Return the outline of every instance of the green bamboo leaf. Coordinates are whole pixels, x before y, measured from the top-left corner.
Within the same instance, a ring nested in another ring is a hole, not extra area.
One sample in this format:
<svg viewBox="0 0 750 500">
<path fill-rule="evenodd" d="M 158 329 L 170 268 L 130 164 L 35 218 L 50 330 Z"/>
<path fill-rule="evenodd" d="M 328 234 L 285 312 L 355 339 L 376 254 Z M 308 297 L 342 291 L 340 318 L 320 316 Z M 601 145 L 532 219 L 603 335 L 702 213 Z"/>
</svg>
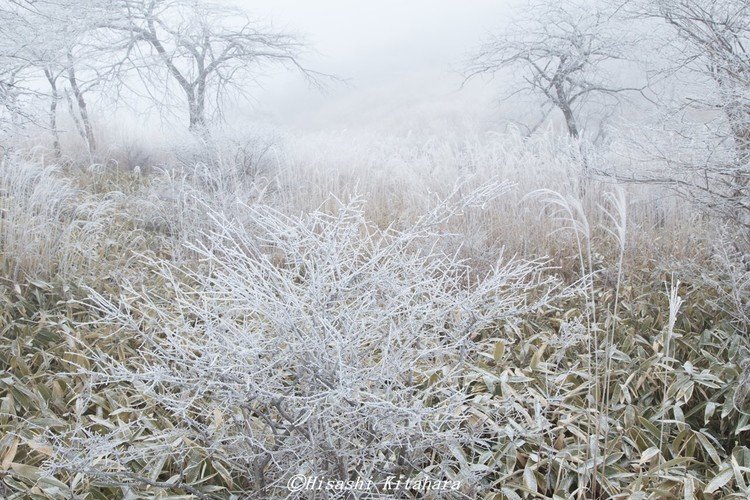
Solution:
<svg viewBox="0 0 750 500">
<path fill-rule="evenodd" d="M 715 447 L 711 444 L 709 440 L 700 430 L 694 433 L 696 437 L 710 457 L 717 465 L 721 465 L 721 460 Z"/>
<path fill-rule="evenodd" d="M 536 478 L 534 472 L 531 468 L 527 466 L 524 470 L 523 476 L 524 486 L 531 492 L 536 493 L 538 490 L 538 486 Z"/>
<path fill-rule="evenodd" d="M 721 489 L 728 484 L 733 477 L 734 473 L 731 466 L 725 466 L 724 468 L 720 469 L 719 473 L 709 482 L 704 490 L 704 493 L 711 494 Z"/>
</svg>

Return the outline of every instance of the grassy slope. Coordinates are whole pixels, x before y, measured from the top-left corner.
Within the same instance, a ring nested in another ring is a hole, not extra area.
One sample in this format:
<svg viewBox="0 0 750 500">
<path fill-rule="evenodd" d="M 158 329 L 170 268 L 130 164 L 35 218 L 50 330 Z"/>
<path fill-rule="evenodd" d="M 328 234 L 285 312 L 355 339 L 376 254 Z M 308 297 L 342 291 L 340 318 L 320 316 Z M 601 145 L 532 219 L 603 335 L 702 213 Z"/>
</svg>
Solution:
<svg viewBox="0 0 750 500">
<path fill-rule="evenodd" d="M 591 288 L 576 285 L 574 293 L 562 295 L 541 312 L 525 317 L 520 324 L 487 329 L 476 341 L 485 351 L 473 353 L 473 369 L 456 390 L 464 391 L 476 425 L 495 445 L 488 449 L 465 448 L 454 451 L 474 472 L 475 482 L 464 485 L 466 495 L 502 498 L 568 496 L 594 473 L 597 481 L 583 496 L 640 494 L 644 496 L 718 498 L 732 493 L 743 499 L 750 481 L 750 417 L 735 407 L 747 409 L 742 360 L 747 357 L 748 337 L 736 320 L 721 288 L 704 282 L 698 269 L 720 278 L 706 243 L 685 249 L 675 228 L 649 229 L 653 246 L 647 252 L 636 214 L 626 250 L 621 284 L 617 284 L 618 255 L 604 233 L 593 231 L 592 238 Z M 59 434 L 81 425 L 95 432 L 108 432 L 134 421 L 147 422 L 159 429 L 180 425 L 160 406 L 129 385 L 110 384 L 90 393 L 87 379 L 76 372 L 87 362 L 87 349 L 96 349 L 123 361 L 136 354 L 137 338 L 104 326 L 80 326 L 97 313 L 79 302 L 88 299 L 83 284 L 105 293 L 119 293 L 112 274 L 128 273 L 155 287 L 135 256 L 144 253 L 191 266 L 190 255 L 179 253 L 181 237 L 189 237 L 193 220 L 183 221 L 182 232 L 143 222 L 142 204 L 150 199 L 139 186 L 142 180 L 127 176 L 96 184 L 84 178 L 84 189 L 66 197 L 58 208 L 42 212 L 32 202 L 13 213 L 16 219 L 4 221 L 4 235 L 11 231 L 20 246 L 25 238 L 37 261 L 17 247 L 3 246 L 4 277 L 0 283 L 0 494 L 5 497 L 70 498 L 71 493 L 89 493 L 91 498 L 118 498 L 130 491 L 145 496 L 168 493 L 224 498 L 253 488 L 252 479 L 237 473 L 230 459 L 207 451 L 209 442 L 180 442 L 176 453 L 156 462 L 130 462 L 130 469 L 112 477 L 131 486 L 107 486 L 107 476 L 72 472 L 44 473 L 45 459 L 54 453 L 44 434 Z M 570 286 L 581 277 L 573 241 L 563 233 L 547 241 L 545 251 L 563 268 L 548 270 Z M 684 281 L 675 291 L 685 301 L 670 326 L 670 302 L 664 287 L 674 274 Z M 128 447 L 148 446 L 149 429 L 127 436 Z M 586 327 L 586 302 L 592 303 L 598 317 L 597 328 Z M 541 225 L 530 244 L 538 248 L 548 226 Z M 680 247 L 674 259 L 652 253 Z M 74 210 L 99 203 L 111 210 Z M 590 435 L 599 435 L 598 450 L 591 452 Z M 512 426 L 521 426 L 514 440 L 507 432 Z M 45 217 L 48 225 L 37 227 L 30 223 Z M 70 250 L 76 240 L 86 249 Z M 175 214 L 186 209 L 176 202 Z M 593 455 L 606 458 L 594 464 Z"/>
</svg>

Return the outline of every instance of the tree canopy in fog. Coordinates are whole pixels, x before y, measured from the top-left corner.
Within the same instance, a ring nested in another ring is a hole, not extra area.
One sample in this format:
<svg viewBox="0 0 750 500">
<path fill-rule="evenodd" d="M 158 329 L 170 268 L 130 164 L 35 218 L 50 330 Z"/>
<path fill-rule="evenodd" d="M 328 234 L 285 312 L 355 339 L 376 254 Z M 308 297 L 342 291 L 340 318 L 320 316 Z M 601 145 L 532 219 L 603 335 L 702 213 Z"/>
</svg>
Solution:
<svg viewBox="0 0 750 500">
<path fill-rule="evenodd" d="M 144 86 L 144 91 L 148 97 L 161 105 L 170 99 L 170 81 L 175 83 L 188 110 L 190 129 L 205 127 L 209 111 L 220 114 L 230 91 L 243 92 L 263 75 L 269 65 L 278 64 L 294 67 L 313 81 L 317 74 L 303 66 L 297 59 L 305 47 L 301 39 L 293 34 L 276 31 L 252 19 L 242 10 L 210 2 L 191 0 L 115 0 L 110 2 L 111 17 L 100 26 L 106 30 L 129 39 L 137 47 L 128 54 L 128 59 Z"/>
<path fill-rule="evenodd" d="M 503 72 L 516 74 L 509 97 L 526 91 L 541 98 L 545 119 L 551 110 L 557 110 L 563 114 L 567 131 L 574 139 L 582 134 L 579 111 L 592 98 L 603 97 L 611 104 L 617 101 L 621 93 L 640 89 L 620 85 L 612 76 L 613 64 L 633 58 L 631 46 L 613 21 L 614 12 L 592 3 L 566 2 L 552 2 L 545 0 L 534 0 L 525 10 L 514 17 L 503 29 L 491 34 L 469 60 L 465 73 L 467 79 L 482 75 L 493 75 Z"/>
<path fill-rule="evenodd" d="M 0 48 L 0 56 L 12 62 L 3 72 L 3 82 L 44 77 L 50 86 L 44 93 L 50 97 L 50 127 L 54 131 L 57 102 L 65 92 L 72 94 L 69 110 L 90 149 L 95 149 L 94 135 L 86 104 L 86 94 L 95 89 L 106 99 L 128 105 L 137 110 L 145 99 L 164 113 L 177 111 L 187 112 L 189 128 L 193 129 L 206 127 L 209 116 L 221 116 L 228 99 L 244 95 L 274 64 L 298 69 L 310 82 L 317 83 L 322 75 L 303 66 L 299 59 L 305 48 L 304 42 L 295 34 L 282 32 L 251 18 L 244 10 L 216 2 L 201 0 L 110 0 L 56 1 L 14 0 L 11 6 L 1 9 L 6 22 L 0 30 L 4 42 Z M 57 87 L 61 77 L 67 82 L 64 91 Z"/>
</svg>

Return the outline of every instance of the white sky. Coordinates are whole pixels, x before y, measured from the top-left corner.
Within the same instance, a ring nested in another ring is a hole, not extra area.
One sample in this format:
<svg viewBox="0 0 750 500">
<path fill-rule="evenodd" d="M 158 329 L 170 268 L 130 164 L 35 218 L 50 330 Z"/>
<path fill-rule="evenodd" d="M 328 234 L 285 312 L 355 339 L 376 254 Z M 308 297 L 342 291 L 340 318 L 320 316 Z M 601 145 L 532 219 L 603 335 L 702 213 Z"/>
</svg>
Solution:
<svg viewBox="0 0 750 500">
<path fill-rule="evenodd" d="M 264 80 L 264 88 L 252 92 L 256 102 L 251 112 L 289 124 L 317 127 L 322 125 L 349 126 L 354 116 L 379 116 L 399 108 L 441 105 L 453 108 L 486 102 L 488 94 L 486 82 L 459 92 L 460 77 L 456 73 L 466 55 L 488 31 L 502 25 L 511 0 L 380 0 L 376 1 L 332 0 L 232 0 L 248 10 L 252 15 L 272 22 L 277 28 L 302 34 L 315 51 L 303 59 L 311 68 L 349 79 L 349 85 L 335 85 L 325 94 L 309 89 L 301 77 L 292 73 L 277 74 Z"/>
</svg>

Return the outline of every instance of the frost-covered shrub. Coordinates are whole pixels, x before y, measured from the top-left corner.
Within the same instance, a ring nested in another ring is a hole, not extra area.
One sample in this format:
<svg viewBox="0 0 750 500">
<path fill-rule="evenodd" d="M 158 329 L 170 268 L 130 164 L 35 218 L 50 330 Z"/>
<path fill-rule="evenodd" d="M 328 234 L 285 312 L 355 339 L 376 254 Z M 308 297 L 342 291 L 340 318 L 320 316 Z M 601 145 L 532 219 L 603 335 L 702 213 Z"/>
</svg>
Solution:
<svg viewBox="0 0 750 500">
<path fill-rule="evenodd" d="M 147 465 L 166 458 L 176 463 L 197 447 L 211 459 L 220 474 L 232 477 L 238 490 L 287 496 L 286 479 L 295 474 L 343 479 L 361 477 L 379 483 L 389 476 L 407 474 L 434 479 L 458 479 L 469 493 L 476 478 L 458 450 L 463 447 L 491 448 L 490 437 L 471 421 L 470 388 L 463 382 L 472 372 L 471 361 L 485 330 L 517 323 L 520 317 L 546 303 L 552 283 L 541 278 L 540 262 L 499 262 L 486 276 L 474 277 L 467 266 L 453 256 L 434 249 L 443 223 L 468 206 L 478 206 L 508 190 L 507 184 L 497 184 L 445 201 L 406 230 L 378 229 L 364 217 L 360 200 L 341 205 L 335 214 L 316 212 L 292 218 L 264 205 L 244 206 L 246 224 L 216 214 L 208 243 L 191 246 L 201 264 L 181 267 L 160 260 L 145 260 L 156 275 L 147 289 L 124 280 L 119 297 L 106 297 L 91 290 L 91 305 L 102 318 L 91 326 L 136 344 L 137 355 L 123 359 L 92 349 L 90 379 L 93 386 L 120 384 L 129 388 L 129 407 L 157 407 L 169 416 L 170 426 L 160 426 L 145 417 L 119 420 L 119 427 L 82 426 L 56 442 L 57 455 L 47 465 L 83 472 L 108 483 L 149 484 Z"/>
<path fill-rule="evenodd" d="M 280 133 L 272 129 L 257 126 L 246 129 L 212 129 L 204 135 L 192 134 L 176 139 L 172 147 L 177 167 L 191 174 L 196 184 L 208 191 L 224 193 L 229 193 L 249 182 L 254 182 L 259 178 L 274 175 L 274 154 L 281 141 Z"/>
<path fill-rule="evenodd" d="M 744 246 L 748 241 L 740 237 L 734 238 L 726 234 L 721 234 L 714 244 L 711 266 L 702 272 L 702 277 L 706 284 L 718 293 L 717 307 L 725 311 L 732 321 L 738 332 L 747 332 L 750 325 L 750 254 Z"/>
</svg>

